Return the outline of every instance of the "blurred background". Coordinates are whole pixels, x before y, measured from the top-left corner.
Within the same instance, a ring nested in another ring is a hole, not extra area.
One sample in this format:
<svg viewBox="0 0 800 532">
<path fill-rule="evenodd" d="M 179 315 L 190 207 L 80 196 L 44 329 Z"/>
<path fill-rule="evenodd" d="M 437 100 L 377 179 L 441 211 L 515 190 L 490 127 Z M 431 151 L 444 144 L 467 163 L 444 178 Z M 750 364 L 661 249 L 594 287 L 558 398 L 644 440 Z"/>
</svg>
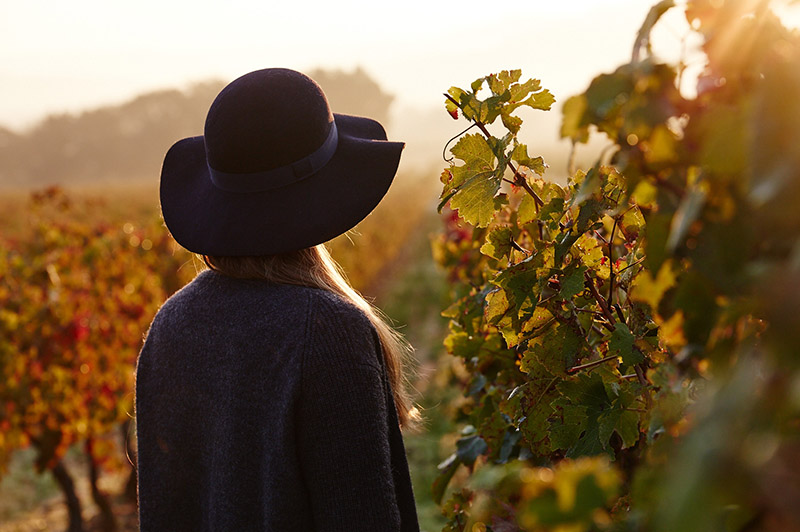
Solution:
<svg viewBox="0 0 800 532">
<path fill-rule="evenodd" d="M 336 110 L 369 114 L 387 123 L 390 136 L 408 142 L 402 168 L 408 171 L 426 171 L 439 166 L 444 141 L 460 129 L 442 109 L 442 91 L 500 69 L 519 68 L 551 90 L 559 103 L 584 88 L 594 76 L 628 59 L 635 33 L 651 6 L 650 0 L 531 2 L 514 1 L 495 6 L 469 0 L 456 3 L 410 1 L 386 4 L 353 1 L 309 3 L 299 10 L 292 4 L 233 1 L 223 6 L 214 2 L 163 2 L 144 0 L 133 5 L 85 0 L 63 4 L 36 0 L 28 2 L 5 2 L 0 11 L 0 85 L 5 96 L 0 103 L 0 185 L 5 188 L 34 186 L 61 181 L 68 183 L 154 181 L 166 146 L 178 137 L 201 134 L 206 109 L 220 87 L 248 71 L 268 67 L 288 67 L 315 75 L 329 94 Z M 688 27 L 677 10 L 667 15 L 652 37 L 656 48 L 666 61 L 678 58 Z M 532 142 L 547 154 L 553 168 L 563 173 L 560 162 L 568 148 L 557 139 L 559 112 L 536 114 L 541 124 Z"/>
<path fill-rule="evenodd" d="M 429 239 L 442 224 L 436 212 L 443 149 L 465 126 L 445 113 L 442 92 L 502 69 L 522 69 L 524 77 L 538 77 L 557 99 L 552 113 L 521 112 L 528 125 L 522 139 L 551 166 L 547 178 L 565 182 L 571 143 L 559 139 L 560 106 L 569 96 L 584 91 L 593 77 L 629 60 L 636 33 L 651 7 L 651 0 L 564 0 L 557 2 L 368 2 L 362 1 L 281 3 L 234 0 L 227 2 L 141 0 L 137 3 L 27 0 L 0 4 L 0 242 L 5 250 L 0 268 L 0 333 L 0 531 L 63 530 L 77 519 L 85 530 L 135 530 L 134 429 L 131 421 L 133 369 L 143 333 L 160 303 L 197 273 L 198 262 L 171 241 L 159 219 L 157 186 L 163 154 L 179 138 L 201 134 L 207 108 L 222 86 L 244 73 L 269 66 L 302 70 L 322 85 L 335 112 L 372 116 L 385 124 L 389 138 L 407 142 L 398 177 L 385 202 L 354 231 L 330 244 L 355 286 L 386 310 L 416 346 L 418 366 L 413 380 L 428 421 L 425 431 L 407 439 L 423 529 L 439 530 L 443 521 L 429 495 L 437 464 L 449 453 L 451 427 L 435 411 L 459 391 L 437 385 L 445 326 L 439 312 L 447 303 L 445 281 L 431 259 Z M 687 63 L 680 90 L 690 98 L 705 61 L 680 10 L 672 10 L 656 27 L 651 38 L 656 55 L 666 61 Z M 775 8 L 786 25 L 796 28 L 800 19 L 798 4 L 775 2 Z M 578 149 L 578 161 L 593 161 L 605 144 L 599 138 Z"/>
</svg>

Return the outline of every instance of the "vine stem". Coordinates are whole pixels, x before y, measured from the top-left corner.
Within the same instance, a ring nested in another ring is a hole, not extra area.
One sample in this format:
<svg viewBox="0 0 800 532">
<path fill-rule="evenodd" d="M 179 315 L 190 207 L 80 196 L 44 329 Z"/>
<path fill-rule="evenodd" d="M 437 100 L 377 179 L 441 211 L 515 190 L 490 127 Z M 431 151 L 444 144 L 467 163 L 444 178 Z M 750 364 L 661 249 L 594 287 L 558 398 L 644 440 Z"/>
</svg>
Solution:
<svg viewBox="0 0 800 532">
<path fill-rule="evenodd" d="M 624 268 L 623 268 L 617 273 L 619 274 L 634 266 L 641 264 L 645 259 L 644 257 L 635 262 L 630 264 Z"/>
<path fill-rule="evenodd" d="M 609 307 L 613 306 L 614 283 L 615 279 L 613 251 L 613 244 L 616 230 L 618 225 L 619 219 L 618 217 L 614 217 L 614 222 L 608 243 L 610 276 L 609 277 L 609 292 L 607 300 L 607 303 Z"/>
<path fill-rule="evenodd" d="M 581 370 L 593 367 L 614 359 L 618 359 L 618 355 L 611 355 L 600 359 L 583 364 L 567 369 L 567 374 L 573 374 Z"/>
<path fill-rule="evenodd" d="M 515 179 L 514 184 L 521 186 L 525 189 L 528 194 L 532 196 L 536 205 L 537 213 L 539 208 L 544 205 L 543 201 L 529 185 L 524 175 L 509 161 L 505 164 L 511 169 L 514 174 Z M 475 124 L 487 138 L 491 138 L 492 135 L 490 134 L 483 123 L 478 120 L 472 119 Z M 460 108 L 461 108 L 458 102 L 453 97 L 444 92 L 444 96 L 455 105 Z"/>
<path fill-rule="evenodd" d="M 607 321 L 602 323 L 609 331 L 613 332 L 615 329 L 616 320 L 610 310 L 604 298 L 599 293 L 592 279 L 587 272 L 584 273 L 585 279 L 585 283 L 600 307 L 603 315 Z"/>
<path fill-rule="evenodd" d="M 643 386 L 642 393 L 645 400 L 648 410 L 652 410 L 653 405 L 652 400 L 647 388 L 648 385 L 646 377 L 645 377 L 642 364 L 636 364 L 634 368 L 639 382 Z"/>
</svg>

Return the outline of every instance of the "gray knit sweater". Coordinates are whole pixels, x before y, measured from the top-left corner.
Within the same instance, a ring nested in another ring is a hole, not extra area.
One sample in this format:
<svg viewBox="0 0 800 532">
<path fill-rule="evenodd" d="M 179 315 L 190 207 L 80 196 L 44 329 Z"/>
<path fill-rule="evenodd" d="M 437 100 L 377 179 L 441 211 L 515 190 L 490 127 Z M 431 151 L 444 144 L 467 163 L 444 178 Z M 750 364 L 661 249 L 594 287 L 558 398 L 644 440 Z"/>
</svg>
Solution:
<svg viewBox="0 0 800 532">
<path fill-rule="evenodd" d="M 137 364 L 136 383 L 140 531 L 419 531 L 402 436 L 375 330 L 363 312 L 337 296 L 322 290 L 232 278 L 206 270 L 164 304 L 153 321 Z"/>
</svg>

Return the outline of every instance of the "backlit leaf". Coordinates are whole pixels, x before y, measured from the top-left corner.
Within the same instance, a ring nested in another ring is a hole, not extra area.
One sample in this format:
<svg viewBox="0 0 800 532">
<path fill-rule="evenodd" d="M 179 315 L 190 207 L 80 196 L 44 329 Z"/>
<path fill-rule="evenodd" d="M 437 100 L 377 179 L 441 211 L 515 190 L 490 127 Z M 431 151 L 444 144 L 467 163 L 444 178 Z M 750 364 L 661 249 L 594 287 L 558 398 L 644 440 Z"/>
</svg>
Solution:
<svg viewBox="0 0 800 532">
<path fill-rule="evenodd" d="M 500 260 L 511 255 L 512 249 L 513 232 L 510 226 L 499 226 L 491 229 L 488 234 L 485 242 L 480 249 L 481 253 L 496 259 Z"/>
<path fill-rule="evenodd" d="M 478 227 L 486 227 L 493 219 L 498 204 L 495 197 L 500 187 L 500 180 L 487 177 L 483 175 L 477 175 L 463 184 L 450 200 L 451 208 L 458 211 L 460 217 L 469 223 Z"/>
<path fill-rule="evenodd" d="M 631 289 L 630 298 L 635 301 L 641 301 L 649 304 L 651 308 L 657 309 L 664 293 L 675 285 L 676 276 L 672 269 L 671 261 L 667 261 L 661 267 L 654 280 L 649 270 L 643 270 L 634 280 Z"/>
</svg>

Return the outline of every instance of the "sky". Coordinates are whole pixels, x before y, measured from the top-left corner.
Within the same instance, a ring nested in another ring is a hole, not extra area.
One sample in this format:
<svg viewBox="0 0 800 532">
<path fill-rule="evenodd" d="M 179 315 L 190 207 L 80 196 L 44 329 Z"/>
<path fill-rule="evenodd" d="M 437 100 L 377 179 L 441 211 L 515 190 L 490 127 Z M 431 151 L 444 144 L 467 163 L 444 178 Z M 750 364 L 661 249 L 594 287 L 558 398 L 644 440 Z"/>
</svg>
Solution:
<svg viewBox="0 0 800 532">
<path fill-rule="evenodd" d="M 501 69 L 522 68 L 524 76 L 537 77 L 561 100 L 583 89 L 596 73 L 613 68 L 628 59 L 634 35 L 654 0 L 507 0 L 503 2 L 464 0 L 410 0 L 394 2 L 344 0 L 336 1 L 272 1 L 138 0 L 132 3 L 103 0 L 72 0 L 66 3 L 49 0 L 0 0 L 0 124 L 21 131 L 49 113 L 72 112 L 122 102 L 148 90 L 186 86 L 192 82 L 216 77 L 226 82 L 255 69 L 278 66 L 307 70 L 317 67 L 347 69 L 362 67 L 396 98 L 396 108 L 425 108 L 441 105 L 441 93 L 452 85 L 467 85 L 474 79 Z M 668 54 L 678 53 L 687 25 L 677 11 L 658 36 Z"/>
<path fill-rule="evenodd" d="M 0 125 L 22 133 L 49 114 L 81 111 L 124 102 L 142 93 L 167 88 L 185 88 L 195 82 L 216 79 L 228 82 L 250 71 L 268 67 L 286 67 L 305 72 L 317 68 L 352 70 L 360 66 L 395 98 L 388 130 L 390 138 L 407 141 L 404 157 L 406 168 L 427 168 L 438 160 L 445 141 L 464 127 L 443 113 L 443 92 L 453 85 L 466 87 L 475 79 L 503 69 L 522 68 L 523 78 L 536 77 L 554 94 L 557 102 L 551 113 L 537 113 L 525 128 L 526 142 L 536 142 L 551 161 L 566 161 L 570 145 L 559 139 L 560 105 L 570 96 L 584 91 L 593 77 L 629 61 L 635 34 L 655 0 L 400 0 L 393 2 L 374 0 L 257 0 L 138 0 L 131 2 L 100 0 L 0 0 Z M 668 11 L 651 35 L 657 57 L 673 63 L 695 44 L 681 7 Z M 773 5 L 789 26 L 800 27 L 800 0 L 773 0 Z M 683 89 L 691 97 L 692 79 L 704 66 L 702 53 L 689 54 Z M 687 0 L 676 0 L 679 7 Z"/>
</svg>

